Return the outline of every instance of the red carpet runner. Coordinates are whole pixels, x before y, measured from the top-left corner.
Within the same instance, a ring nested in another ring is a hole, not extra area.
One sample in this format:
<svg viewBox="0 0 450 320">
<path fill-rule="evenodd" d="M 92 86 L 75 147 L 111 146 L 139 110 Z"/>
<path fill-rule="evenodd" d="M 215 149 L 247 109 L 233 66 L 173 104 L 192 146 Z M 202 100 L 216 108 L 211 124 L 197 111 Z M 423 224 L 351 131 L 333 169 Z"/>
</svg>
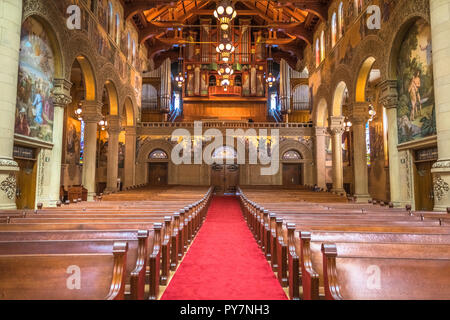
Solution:
<svg viewBox="0 0 450 320">
<path fill-rule="evenodd" d="M 188 252 L 161 299 L 166 300 L 287 300 L 286 296 L 265 258 L 263 253 L 258 247 L 244 219 L 237 199 L 230 197 L 215 197 L 212 202 L 205 222 Z"/>
</svg>

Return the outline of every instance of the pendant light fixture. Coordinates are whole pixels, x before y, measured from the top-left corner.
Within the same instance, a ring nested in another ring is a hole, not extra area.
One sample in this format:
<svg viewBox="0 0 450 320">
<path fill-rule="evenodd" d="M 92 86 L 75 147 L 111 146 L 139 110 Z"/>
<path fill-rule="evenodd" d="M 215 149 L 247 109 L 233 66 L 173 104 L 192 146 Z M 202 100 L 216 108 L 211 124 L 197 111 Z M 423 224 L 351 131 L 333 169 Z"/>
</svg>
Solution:
<svg viewBox="0 0 450 320">
<path fill-rule="evenodd" d="M 272 88 L 276 80 L 272 73 L 273 71 L 273 61 L 271 51 L 271 46 L 269 46 L 269 52 L 268 65 L 268 69 L 269 73 L 267 78 L 266 80 L 267 84 L 268 82 L 269 88 Z"/>
<path fill-rule="evenodd" d="M 182 48 L 180 45 L 180 51 L 178 61 L 178 69 L 179 73 L 178 74 L 175 78 L 176 83 L 177 81 L 177 86 L 181 89 L 185 80 L 182 71 L 182 67 L 183 69 L 182 62 L 183 58 L 182 57 Z"/>
<path fill-rule="evenodd" d="M 221 1 L 218 6 L 214 13 L 215 18 L 219 20 L 221 30 L 227 31 L 230 27 L 231 21 L 236 17 L 237 13 L 231 2 L 232 1 Z"/>
</svg>

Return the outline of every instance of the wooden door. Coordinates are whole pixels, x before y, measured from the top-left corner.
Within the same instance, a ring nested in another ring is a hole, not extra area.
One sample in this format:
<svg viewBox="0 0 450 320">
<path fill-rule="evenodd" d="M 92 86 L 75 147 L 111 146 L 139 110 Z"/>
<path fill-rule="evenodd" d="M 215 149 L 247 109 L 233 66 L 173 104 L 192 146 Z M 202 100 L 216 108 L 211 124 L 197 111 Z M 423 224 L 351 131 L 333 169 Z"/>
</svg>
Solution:
<svg viewBox="0 0 450 320">
<path fill-rule="evenodd" d="M 214 164 L 211 168 L 211 184 L 214 188 L 214 191 L 219 194 L 223 194 L 225 191 L 225 165 Z"/>
<path fill-rule="evenodd" d="M 300 164 L 283 164 L 283 185 L 286 186 L 297 186 L 302 185 L 303 181 L 302 180 L 302 165 Z"/>
<path fill-rule="evenodd" d="M 18 209 L 35 209 L 36 185 L 36 180 L 37 168 L 36 161 L 30 160 L 26 160 L 14 159 L 18 164 L 20 169 L 17 175 L 17 190 L 16 205 Z"/>
<path fill-rule="evenodd" d="M 433 182 L 431 170 L 432 168 L 433 162 L 422 162 L 416 163 L 415 178 L 415 186 L 416 210 L 432 211 L 434 207 L 433 190 Z"/>
<path fill-rule="evenodd" d="M 155 186 L 163 186 L 168 184 L 168 163 L 150 163 L 149 166 L 149 184 Z"/>
<path fill-rule="evenodd" d="M 232 193 L 236 192 L 237 187 L 239 184 L 239 165 L 226 165 L 214 164 L 211 169 L 211 184 L 214 188 L 215 192 L 219 194 Z"/>
</svg>

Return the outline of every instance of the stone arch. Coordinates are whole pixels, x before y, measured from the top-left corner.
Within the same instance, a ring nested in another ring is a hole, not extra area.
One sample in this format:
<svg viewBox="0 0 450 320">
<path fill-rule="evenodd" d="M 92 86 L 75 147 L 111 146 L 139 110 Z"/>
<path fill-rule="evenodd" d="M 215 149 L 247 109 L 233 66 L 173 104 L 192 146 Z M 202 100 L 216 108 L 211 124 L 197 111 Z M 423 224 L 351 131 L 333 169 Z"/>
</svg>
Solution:
<svg viewBox="0 0 450 320">
<path fill-rule="evenodd" d="M 333 96 L 333 103 L 332 103 L 330 116 L 336 116 L 334 117 L 342 116 L 343 112 L 343 102 L 345 90 L 348 89 L 346 82 L 342 81 L 340 81 L 337 85 L 334 91 Z"/>
<path fill-rule="evenodd" d="M 170 176 L 170 171 L 174 169 L 170 162 L 172 149 L 173 149 L 173 145 L 169 141 L 161 139 L 155 140 L 151 140 L 147 139 L 143 144 L 138 153 L 136 161 L 136 173 L 138 173 L 136 176 L 136 181 L 141 181 L 138 183 L 148 183 L 149 168 L 148 163 L 152 162 L 149 158 L 150 153 L 156 149 L 163 150 L 168 155 L 169 169 L 169 178 Z"/>
<path fill-rule="evenodd" d="M 123 97 L 124 101 L 128 99 L 130 99 L 132 104 L 133 110 L 134 119 L 133 121 L 135 125 L 137 123 L 136 122 L 140 121 L 140 108 L 139 106 L 141 105 L 140 101 L 138 102 L 136 97 L 136 93 L 134 89 L 127 85 L 123 86 L 122 87 L 121 96 Z M 122 105 L 125 103 L 123 102 L 120 104 Z"/>
<path fill-rule="evenodd" d="M 166 140 L 159 139 L 157 140 L 149 140 L 145 141 L 140 150 L 137 158 L 137 162 L 139 163 L 143 163 L 148 162 L 148 157 L 151 152 L 156 149 L 160 149 L 167 153 L 170 159 L 171 154 L 173 147 L 171 143 Z"/>
<path fill-rule="evenodd" d="M 302 160 L 299 162 L 311 162 L 313 159 L 313 154 L 311 148 L 310 148 L 305 144 L 299 141 L 295 140 L 286 140 L 280 143 L 280 153 L 279 151 L 280 160 L 283 160 L 283 155 L 288 151 L 292 150 L 296 151 L 302 156 Z"/>
<path fill-rule="evenodd" d="M 123 105 L 125 101 L 123 97 L 119 93 L 123 90 L 120 90 L 121 86 L 121 82 L 114 67 L 111 63 L 108 63 L 99 70 L 99 85 L 105 85 L 109 95 L 110 95 L 110 115 L 119 115 L 119 106 Z M 97 87 L 98 92 L 100 92 L 104 89 L 101 87 Z"/>
<path fill-rule="evenodd" d="M 310 147 L 303 143 L 297 140 L 286 140 L 280 143 L 279 158 L 280 156 L 280 170 L 284 170 L 283 169 L 282 163 L 297 163 L 302 164 L 302 169 L 303 183 L 306 185 L 310 185 L 314 182 L 313 171 L 313 153 Z M 297 152 L 301 155 L 302 159 L 294 162 L 290 161 L 284 161 L 283 156 L 286 152 L 290 151 L 293 150 Z"/>
<path fill-rule="evenodd" d="M 135 126 L 135 116 L 133 103 L 131 98 L 127 96 L 124 103 L 122 108 L 122 112 L 120 114 L 121 119 L 123 119 L 122 123 L 124 126 L 133 127 Z"/>
<path fill-rule="evenodd" d="M 329 103 L 330 91 L 328 86 L 326 85 L 321 85 L 317 91 L 316 95 L 313 97 L 314 103 L 313 111 L 312 113 L 312 117 L 314 125 L 320 127 L 324 125 L 323 116 L 325 114 L 329 114 L 328 107 L 329 109 Z M 323 109 L 325 108 L 326 110 Z"/>
<path fill-rule="evenodd" d="M 97 77 L 98 73 L 95 53 L 91 47 L 91 43 L 81 33 L 71 38 L 68 47 L 72 49 L 65 49 L 67 65 L 66 66 L 66 79 L 70 80 L 71 70 L 76 59 L 81 66 L 85 79 L 86 100 L 91 101 L 96 101 L 98 97 Z"/>
<path fill-rule="evenodd" d="M 352 90 L 353 78 L 352 74 L 350 67 L 343 64 L 339 64 L 333 72 L 333 76 L 331 82 L 331 86 L 334 90 L 332 94 L 332 105 L 330 106 L 331 110 L 330 115 L 333 116 L 338 116 L 342 115 L 342 98 L 346 87 L 349 95 L 349 100 L 353 102 L 352 97 L 353 88 Z M 345 85 L 345 89 L 341 86 L 343 82 Z"/>
<path fill-rule="evenodd" d="M 369 78 L 370 73 L 376 61 L 377 61 L 375 57 L 371 56 L 368 56 L 362 63 L 358 71 L 355 86 L 355 101 L 358 102 L 365 102 L 366 100 L 366 89 Z"/>
<path fill-rule="evenodd" d="M 109 114 L 114 116 L 118 116 L 120 114 L 118 113 L 119 107 L 119 101 L 117 87 L 114 82 L 108 80 L 107 79 L 104 85 L 108 93 L 109 101 L 109 108 L 110 106 Z"/>
<path fill-rule="evenodd" d="M 416 21 L 421 19 L 425 21 L 430 24 L 429 17 L 422 12 L 415 12 L 401 20 L 403 21 L 392 34 L 392 37 L 390 42 L 389 51 L 387 52 L 386 67 L 386 74 L 389 79 L 397 79 L 397 62 L 399 51 L 407 32 L 413 25 Z"/>
<path fill-rule="evenodd" d="M 67 28 L 61 22 L 60 15 L 53 3 L 48 3 L 44 1 L 24 1 L 23 9 L 22 24 L 29 18 L 33 18 L 42 24 L 51 43 L 50 44 L 53 51 L 55 62 L 55 71 L 54 78 L 64 78 L 66 69 L 67 62 L 64 56 L 63 48 L 65 47 L 65 40 L 66 38 L 64 33 L 57 30 L 64 30 Z"/>
</svg>

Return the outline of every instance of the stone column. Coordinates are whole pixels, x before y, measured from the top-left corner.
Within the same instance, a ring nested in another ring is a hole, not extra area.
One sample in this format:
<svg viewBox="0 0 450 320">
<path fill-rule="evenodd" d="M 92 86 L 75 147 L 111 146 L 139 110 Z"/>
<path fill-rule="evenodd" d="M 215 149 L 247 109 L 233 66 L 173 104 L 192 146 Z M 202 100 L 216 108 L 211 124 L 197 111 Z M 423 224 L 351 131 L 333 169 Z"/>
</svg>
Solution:
<svg viewBox="0 0 450 320">
<path fill-rule="evenodd" d="M 136 127 L 125 127 L 125 153 L 124 176 L 124 187 L 132 186 L 135 185 L 135 165 L 136 159 L 135 161 L 136 153 Z"/>
<path fill-rule="evenodd" d="M 342 135 L 344 131 L 344 127 L 343 125 L 344 121 L 344 117 L 340 116 L 334 117 L 333 115 L 330 119 L 330 130 L 332 137 L 332 150 L 333 172 L 333 187 L 332 192 L 341 195 L 345 195 L 346 193 L 343 187 L 343 170 L 342 147 Z"/>
<path fill-rule="evenodd" d="M 118 148 L 120 129 L 120 122 L 118 116 L 107 116 L 108 126 L 108 144 L 107 167 L 107 185 L 106 190 L 112 192 L 117 191 L 118 167 Z"/>
<path fill-rule="evenodd" d="M 367 158 L 366 154 L 367 150 L 366 141 L 366 124 L 369 118 L 369 103 L 365 102 L 355 102 L 352 107 L 351 114 L 351 120 L 353 124 L 353 135 L 354 173 L 355 193 L 354 195 L 358 203 L 367 203 L 367 200 L 371 199 L 368 190 L 368 181 Z"/>
<path fill-rule="evenodd" d="M 51 156 L 50 169 L 51 174 L 49 188 L 49 198 L 48 203 L 44 203 L 45 206 L 56 206 L 56 202 L 59 201 L 61 181 L 61 169 L 62 153 L 63 139 L 64 117 L 64 110 L 67 105 L 72 102 L 72 98 L 70 94 L 70 90 L 73 84 L 64 79 L 54 79 L 54 88 L 52 97 L 53 99 L 54 112 L 53 133 L 53 147 Z"/>
<path fill-rule="evenodd" d="M 20 40 L 22 17 L 22 1 L 14 0 L 16 1 L 0 1 L 0 112 L 1 116 L 0 123 L 0 209 L 16 209 L 16 190 L 17 184 L 16 173 L 19 169 L 17 164 L 13 159 L 13 153 L 15 122 L 16 102 L 18 78 Z"/>
<path fill-rule="evenodd" d="M 321 188 L 326 189 L 326 144 L 325 146 L 326 140 L 326 128 L 315 128 L 315 140 L 316 144 L 315 149 L 315 168 L 316 166 L 315 179 L 316 183 L 320 189 Z"/>
<path fill-rule="evenodd" d="M 389 166 L 390 192 L 390 200 L 394 205 L 396 207 L 404 207 L 408 202 L 402 196 L 402 180 L 398 178 L 402 174 L 400 167 L 400 156 L 398 150 L 398 132 L 397 111 L 398 101 L 397 80 L 386 80 L 379 84 L 380 94 L 380 103 L 386 108 L 386 112 L 388 123 L 388 144 Z"/>
<path fill-rule="evenodd" d="M 97 127 L 98 123 L 102 118 L 101 109 L 102 103 L 95 101 L 83 101 L 83 119 L 85 123 L 85 139 L 84 158 L 82 182 L 84 187 L 88 190 L 88 201 L 92 201 L 96 192 L 96 164 L 97 142 Z"/>
<path fill-rule="evenodd" d="M 450 38 L 448 34 L 450 30 L 450 0 L 430 0 L 430 9 L 433 55 L 434 77 L 434 85 L 436 117 L 438 148 L 438 162 L 434 164 L 432 169 L 434 184 L 434 190 L 435 210 L 444 211 L 450 206 L 450 196 L 449 192 L 450 178 L 450 67 Z"/>
</svg>

